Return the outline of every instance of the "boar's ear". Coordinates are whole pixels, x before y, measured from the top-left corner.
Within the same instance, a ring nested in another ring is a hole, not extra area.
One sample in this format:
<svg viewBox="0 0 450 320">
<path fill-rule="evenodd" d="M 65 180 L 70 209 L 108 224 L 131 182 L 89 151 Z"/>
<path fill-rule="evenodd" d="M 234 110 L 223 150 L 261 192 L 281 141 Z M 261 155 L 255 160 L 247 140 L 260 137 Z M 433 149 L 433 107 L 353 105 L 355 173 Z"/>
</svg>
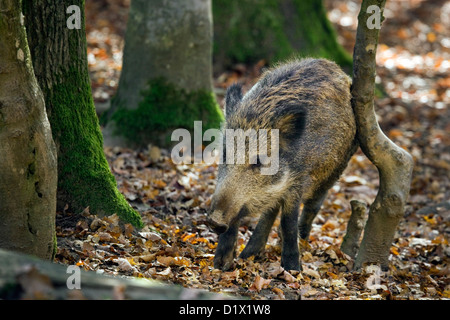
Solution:
<svg viewBox="0 0 450 320">
<path fill-rule="evenodd" d="M 279 130 L 280 142 L 284 142 L 288 143 L 293 140 L 298 138 L 302 135 L 305 128 L 307 119 L 307 115 L 306 110 L 297 105 L 290 105 L 285 108 L 281 108 L 279 117 L 276 122 L 276 126 Z"/>
<path fill-rule="evenodd" d="M 242 95 L 241 86 L 240 84 L 233 84 L 227 89 L 226 98 L 225 102 L 226 106 L 225 110 L 226 116 L 231 115 L 237 108 L 242 99 Z"/>
</svg>

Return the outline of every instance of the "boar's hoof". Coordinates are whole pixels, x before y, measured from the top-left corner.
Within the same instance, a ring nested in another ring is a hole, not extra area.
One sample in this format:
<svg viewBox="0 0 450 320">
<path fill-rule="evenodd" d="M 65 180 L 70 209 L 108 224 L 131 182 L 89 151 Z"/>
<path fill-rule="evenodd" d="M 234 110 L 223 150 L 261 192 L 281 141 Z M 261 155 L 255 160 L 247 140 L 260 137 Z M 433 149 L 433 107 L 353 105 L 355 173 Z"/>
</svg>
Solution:
<svg viewBox="0 0 450 320">
<path fill-rule="evenodd" d="M 286 270 L 291 270 L 302 271 L 302 268 L 300 263 L 299 260 L 292 259 L 288 260 L 286 259 L 281 262 L 281 266 Z"/>
<path fill-rule="evenodd" d="M 249 243 L 244 249 L 239 256 L 240 258 L 245 259 L 249 258 L 249 257 L 253 256 L 256 258 L 254 259 L 260 258 L 263 256 L 265 244 L 264 242 L 264 246 L 260 247 L 251 246 Z"/>
<path fill-rule="evenodd" d="M 223 271 L 226 271 L 234 268 L 235 264 L 234 263 L 234 255 L 233 251 L 225 253 L 223 255 L 217 252 L 214 258 L 214 267 L 215 269 L 219 269 Z"/>
</svg>

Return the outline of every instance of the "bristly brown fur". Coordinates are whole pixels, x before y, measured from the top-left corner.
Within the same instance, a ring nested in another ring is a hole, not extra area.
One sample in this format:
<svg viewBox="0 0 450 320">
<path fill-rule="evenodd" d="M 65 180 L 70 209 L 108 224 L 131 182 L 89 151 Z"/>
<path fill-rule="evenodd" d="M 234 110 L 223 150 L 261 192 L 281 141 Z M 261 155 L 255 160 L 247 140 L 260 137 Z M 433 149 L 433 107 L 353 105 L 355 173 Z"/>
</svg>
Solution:
<svg viewBox="0 0 450 320">
<path fill-rule="evenodd" d="M 345 106 L 349 103 L 351 79 L 333 62 L 323 59 L 305 59 L 303 60 L 295 60 L 268 70 L 262 75 L 261 79 L 243 98 L 235 113 L 227 116 L 227 127 L 244 129 L 249 128 L 257 129 L 273 127 L 274 123 L 279 116 L 287 115 L 281 109 L 293 104 L 309 109 L 331 100 L 336 106 Z"/>
<path fill-rule="evenodd" d="M 312 175 L 309 187 L 304 186 L 303 198 L 320 187 L 314 181 L 320 182 L 328 178 L 339 176 L 345 167 L 349 159 L 349 154 L 353 154 L 356 148 L 355 136 L 356 130 L 353 112 L 350 103 L 350 91 L 351 79 L 333 62 L 323 59 L 309 59 L 293 60 L 270 69 L 263 74 L 260 81 L 233 108 L 234 112 L 227 114 L 226 123 L 226 128 L 240 129 L 280 129 L 280 149 L 293 148 L 297 149 L 294 161 L 301 163 L 302 170 L 294 171 L 303 175 L 308 173 Z"/>
</svg>

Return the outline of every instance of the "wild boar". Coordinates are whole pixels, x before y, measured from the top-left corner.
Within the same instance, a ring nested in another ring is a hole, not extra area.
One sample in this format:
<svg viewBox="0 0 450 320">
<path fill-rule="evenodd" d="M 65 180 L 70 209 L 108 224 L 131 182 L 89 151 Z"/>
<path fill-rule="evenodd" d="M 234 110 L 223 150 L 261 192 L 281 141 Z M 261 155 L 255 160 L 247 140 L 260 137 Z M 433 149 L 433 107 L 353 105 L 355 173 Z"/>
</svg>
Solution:
<svg viewBox="0 0 450 320">
<path fill-rule="evenodd" d="M 282 242 L 281 265 L 288 270 L 301 270 L 301 265 L 299 257 L 298 236 L 305 239 L 309 236 L 312 222 L 319 210 L 328 191 L 338 179 L 357 147 L 355 120 L 350 100 L 351 96 L 350 91 L 351 79 L 333 62 L 323 59 L 308 59 L 294 60 L 277 66 L 264 73 L 259 81 L 243 96 L 240 84 L 233 84 L 227 91 L 225 102 L 226 123 L 223 128 L 224 132 L 229 129 L 238 130 L 242 132 L 267 130 L 271 132 L 278 131 L 278 139 L 270 139 L 254 148 L 249 144 L 256 142 L 247 136 L 248 143 L 243 151 L 247 153 L 244 162 L 230 163 L 227 150 L 235 145 L 235 139 L 224 134 L 225 139 L 223 149 L 225 163 L 219 164 L 216 189 L 212 199 L 208 220 L 211 227 L 219 233 L 219 240 L 214 259 L 214 267 L 225 270 L 233 266 L 238 229 L 243 218 L 248 215 L 260 215 L 259 221 L 248 243 L 240 256 L 244 258 L 262 253 L 272 226 L 279 212 L 281 212 L 280 225 Z M 272 174 L 261 174 L 261 170 L 269 165 L 261 155 L 262 149 L 267 148 L 272 151 L 275 142 L 277 144 L 278 160 L 277 171 Z M 299 205 L 304 204 L 302 215 L 299 220 Z"/>
</svg>

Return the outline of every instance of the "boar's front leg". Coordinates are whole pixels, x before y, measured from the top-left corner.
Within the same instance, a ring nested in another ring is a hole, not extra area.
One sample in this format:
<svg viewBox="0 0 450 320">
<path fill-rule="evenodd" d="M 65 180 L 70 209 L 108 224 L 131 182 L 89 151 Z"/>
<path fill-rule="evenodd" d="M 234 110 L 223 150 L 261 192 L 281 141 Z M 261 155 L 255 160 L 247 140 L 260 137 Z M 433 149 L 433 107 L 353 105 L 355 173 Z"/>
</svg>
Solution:
<svg viewBox="0 0 450 320">
<path fill-rule="evenodd" d="M 282 244 L 281 265 L 284 269 L 289 270 L 301 270 L 299 250 L 298 241 L 298 225 L 299 207 L 299 203 L 297 200 L 296 202 L 286 203 L 282 206 L 281 220 Z"/>
<path fill-rule="evenodd" d="M 238 234 L 239 222 L 236 222 L 229 226 L 227 231 L 221 234 L 220 234 L 216 251 L 214 258 L 214 268 L 223 270 L 223 271 L 231 269 L 233 267 L 235 254 L 235 248 Z"/>
<path fill-rule="evenodd" d="M 277 207 L 262 214 L 262 215 L 249 241 L 240 255 L 241 258 L 246 258 L 259 255 L 263 251 L 272 227 L 277 216 L 279 211 L 279 207 Z"/>
<path fill-rule="evenodd" d="M 318 194 L 313 196 L 313 197 L 305 202 L 303 210 L 300 216 L 299 223 L 299 234 L 302 239 L 308 240 L 312 225 L 313 221 L 320 209 L 325 198 L 327 194 L 327 189 L 323 189 L 322 192 L 318 192 Z"/>
</svg>

